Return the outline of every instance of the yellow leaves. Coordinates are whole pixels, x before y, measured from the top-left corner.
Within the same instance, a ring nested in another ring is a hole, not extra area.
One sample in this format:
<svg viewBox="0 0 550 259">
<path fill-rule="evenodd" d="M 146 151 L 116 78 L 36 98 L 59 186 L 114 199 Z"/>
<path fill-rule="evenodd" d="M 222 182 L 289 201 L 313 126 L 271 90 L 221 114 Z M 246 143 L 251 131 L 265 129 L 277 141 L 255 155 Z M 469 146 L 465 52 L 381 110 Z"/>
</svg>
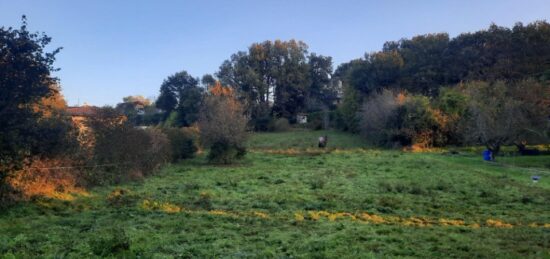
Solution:
<svg viewBox="0 0 550 259">
<path fill-rule="evenodd" d="M 88 196 L 87 192 L 84 188 L 78 187 L 77 180 L 75 176 L 75 171 L 72 169 L 57 170 L 41 169 L 39 168 L 61 168 L 74 165 L 71 159 L 59 158 L 51 159 L 39 158 L 33 158 L 28 165 L 21 170 L 16 172 L 7 179 L 9 183 L 12 187 L 20 192 L 25 199 L 29 199 L 35 196 L 41 196 L 54 199 L 69 201 L 74 200 L 75 196 Z"/>
<path fill-rule="evenodd" d="M 365 212 L 359 213 L 340 212 L 318 211 L 294 212 L 292 219 L 296 222 L 302 222 L 306 221 L 317 222 L 324 219 L 330 222 L 341 220 L 350 220 L 353 222 L 393 225 L 411 227 L 434 227 L 438 226 L 449 227 L 461 227 L 474 229 L 478 229 L 482 226 L 476 222 L 467 223 L 461 219 L 448 219 L 446 218 L 432 219 L 421 217 L 412 217 L 404 218 L 396 216 L 385 216 L 373 214 Z M 231 211 L 216 209 L 218 210 L 187 210 L 170 203 L 145 200 L 140 204 L 142 209 L 147 210 L 162 211 L 168 213 L 177 213 L 182 212 L 192 214 L 203 214 L 218 216 L 236 218 L 248 218 L 252 217 L 264 220 L 274 219 L 285 220 L 290 220 L 289 215 L 279 215 L 271 216 L 267 213 L 258 211 L 246 212 Z M 511 228 L 515 226 L 497 219 L 488 219 L 483 226 L 494 228 Z M 522 226 L 536 228 L 541 227 L 546 228 L 550 228 L 550 223 L 539 224 L 535 223 Z"/>
<path fill-rule="evenodd" d="M 424 218 L 416 217 L 412 217 L 408 219 L 406 219 L 402 221 L 403 225 L 408 226 L 426 227 L 432 225 L 432 222 L 429 220 Z"/>
<path fill-rule="evenodd" d="M 207 214 L 216 215 L 222 215 L 226 216 L 231 215 L 231 214 L 225 211 L 221 210 L 212 210 L 207 212 L 209 213 Z"/>
<path fill-rule="evenodd" d="M 465 226 L 465 222 L 463 220 L 459 220 L 443 219 L 439 219 L 439 224 L 443 226 Z"/>
<path fill-rule="evenodd" d="M 367 222 L 369 222 L 377 224 L 381 224 L 386 222 L 386 220 L 383 220 L 385 219 L 381 217 L 376 215 L 372 215 L 367 213 L 362 213 L 360 216 L 361 219 Z"/>
<path fill-rule="evenodd" d="M 233 97 L 234 93 L 232 88 L 226 86 L 222 86 L 220 82 L 218 81 L 216 81 L 214 85 L 209 90 L 209 91 L 212 95 L 219 96 L 224 96 Z"/>
<path fill-rule="evenodd" d="M 145 199 L 141 204 L 141 208 L 145 210 L 156 211 L 162 211 L 168 213 L 175 213 L 182 212 L 183 208 L 171 203 L 163 202 L 152 201 Z"/>
<path fill-rule="evenodd" d="M 41 112 L 44 117 L 51 117 L 55 111 L 60 111 L 66 109 L 67 105 L 66 101 L 60 91 L 60 87 L 57 85 L 51 85 L 50 88 L 52 94 L 48 97 L 43 98 L 37 103 L 32 106 L 33 112 Z"/>
<path fill-rule="evenodd" d="M 253 215 L 260 218 L 264 219 L 268 219 L 269 217 L 269 215 L 265 213 L 256 211 L 252 213 L 254 214 Z"/>
<path fill-rule="evenodd" d="M 512 228 L 513 226 L 513 225 L 503 222 L 499 220 L 491 219 L 487 219 L 486 222 L 487 226 L 499 228 Z"/>
</svg>

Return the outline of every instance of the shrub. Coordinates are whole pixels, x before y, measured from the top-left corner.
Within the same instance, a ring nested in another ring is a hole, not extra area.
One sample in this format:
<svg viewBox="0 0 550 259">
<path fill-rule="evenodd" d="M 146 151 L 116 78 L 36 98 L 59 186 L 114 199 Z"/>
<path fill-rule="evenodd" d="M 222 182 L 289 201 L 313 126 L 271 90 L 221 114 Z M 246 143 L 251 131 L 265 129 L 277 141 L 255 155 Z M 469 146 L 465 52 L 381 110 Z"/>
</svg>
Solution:
<svg viewBox="0 0 550 259">
<path fill-rule="evenodd" d="M 360 115 L 359 117 L 361 106 L 361 100 L 360 93 L 354 88 L 345 84 L 344 88 L 342 101 L 337 110 L 337 124 L 340 129 L 354 133 L 360 132 Z"/>
<path fill-rule="evenodd" d="M 148 131 L 135 128 L 128 123 L 125 117 L 121 115 L 111 108 L 103 108 L 98 110 L 97 115 L 89 119 L 87 123 L 93 133 L 95 142 L 92 154 L 87 163 L 95 168 L 86 172 L 84 178 L 87 184 L 98 185 L 113 183 L 118 183 L 129 180 L 135 180 L 151 174 L 160 166 L 168 161 L 169 155 L 166 138 L 159 131 Z"/>
<path fill-rule="evenodd" d="M 388 143 L 391 138 L 390 133 L 387 127 L 399 104 L 394 93 L 388 90 L 383 90 L 381 93 L 375 94 L 364 102 L 361 112 L 360 126 L 362 135 L 366 137 L 371 142 L 378 145 L 383 145 Z"/>
<path fill-rule="evenodd" d="M 273 131 L 278 132 L 282 132 L 289 131 L 291 128 L 288 119 L 284 118 L 279 118 L 273 121 Z"/>
<path fill-rule="evenodd" d="M 324 125 L 323 118 L 323 112 L 313 112 L 308 114 L 308 118 L 307 127 L 308 128 L 312 130 L 322 130 Z"/>
<path fill-rule="evenodd" d="M 428 98 L 424 96 L 408 96 L 403 93 L 395 94 L 388 90 L 384 90 L 380 93 L 374 95 L 364 103 L 361 118 L 361 125 L 362 133 L 372 142 L 379 145 L 396 146 L 396 145 L 405 146 L 415 145 L 423 148 L 432 146 L 438 142 L 440 131 L 440 126 L 436 116 L 436 111 L 432 109 Z"/>
<path fill-rule="evenodd" d="M 176 162 L 182 159 L 192 158 L 198 150 L 197 138 L 198 140 L 197 132 L 192 130 L 188 128 L 163 128 L 162 131 L 168 138 L 171 149 L 171 161 Z"/>
<path fill-rule="evenodd" d="M 235 159 L 241 159 L 246 154 L 246 150 L 244 146 L 240 145 L 234 145 L 228 142 L 220 141 L 219 142 L 213 143 L 210 147 L 210 151 L 207 157 L 210 162 L 221 164 L 228 164 L 232 163 Z"/>
<path fill-rule="evenodd" d="M 463 136 L 461 135 L 464 122 L 463 118 L 467 115 L 467 96 L 458 89 L 459 87 L 448 87 L 440 89 L 438 97 L 434 101 L 434 107 L 435 117 L 438 122 L 440 132 L 436 141 L 438 146 L 443 146 L 451 144 L 454 145 L 459 145 L 463 143 Z"/>
<path fill-rule="evenodd" d="M 143 158 L 142 161 L 145 172 L 153 172 L 159 169 L 159 167 L 171 161 L 173 156 L 173 152 L 172 150 L 170 141 L 166 134 L 164 134 L 161 130 L 157 129 L 148 129 L 144 131 L 148 135 L 149 141 L 149 145 L 146 153 L 146 157 Z"/>
<path fill-rule="evenodd" d="M 403 105 L 399 105 L 390 119 L 388 127 L 391 129 L 390 135 L 390 140 L 395 143 L 398 143 L 404 146 L 415 145 L 423 147 L 429 147 L 433 146 L 437 128 L 437 123 L 429 103 L 429 99 L 424 96 L 410 96 L 405 98 Z"/>
<path fill-rule="evenodd" d="M 219 84 L 212 88 L 210 94 L 205 97 L 199 122 L 201 138 L 201 142 L 205 147 L 211 149 L 208 158 L 210 162 L 227 164 L 243 157 L 245 153 L 245 149 L 244 144 L 247 137 L 247 120 L 242 106 L 234 97 L 230 89 Z"/>
</svg>

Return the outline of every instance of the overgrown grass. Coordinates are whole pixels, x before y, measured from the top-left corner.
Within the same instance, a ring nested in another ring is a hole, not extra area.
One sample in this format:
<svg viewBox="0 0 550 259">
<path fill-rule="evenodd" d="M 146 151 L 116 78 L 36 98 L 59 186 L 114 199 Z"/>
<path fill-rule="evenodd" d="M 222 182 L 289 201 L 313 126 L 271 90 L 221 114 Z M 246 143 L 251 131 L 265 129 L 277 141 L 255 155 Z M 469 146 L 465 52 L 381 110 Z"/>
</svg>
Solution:
<svg viewBox="0 0 550 259">
<path fill-rule="evenodd" d="M 296 149 L 317 148 L 318 140 L 319 136 L 328 136 L 328 148 L 362 148 L 367 147 L 367 142 L 363 139 L 355 135 L 353 135 L 339 131 L 329 130 L 312 131 L 303 129 L 294 129 L 288 132 L 264 133 L 256 134 L 247 142 L 250 149 L 287 149 L 292 148 Z"/>
<path fill-rule="evenodd" d="M 384 150 L 356 149 L 366 146 L 358 137 L 337 132 L 329 132 L 329 146 L 339 149 L 323 153 L 306 152 L 323 132 L 292 131 L 294 132 L 258 134 L 248 144 L 253 150 L 241 164 L 230 166 L 213 166 L 206 164 L 203 156 L 167 167 L 158 174 L 140 183 L 94 189 L 88 197 L 81 196 L 71 202 L 41 198 L 0 213 L 0 256 L 9 257 L 156 257 L 341 257 L 482 257 L 489 258 L 512 257 L 550 257 L 550 173 L 535 184 L 530 181 L 531 172 L 522 169 L 533 164 L 544 165 L 550 157 L 515 157 L 513 167 L 483 162 L 479 155 L 467 154 L 456 155 L 411 153 Z M 291 155 L 266 153 L 262 150 L 291 148 L 305 150 Z"/>
</svg>

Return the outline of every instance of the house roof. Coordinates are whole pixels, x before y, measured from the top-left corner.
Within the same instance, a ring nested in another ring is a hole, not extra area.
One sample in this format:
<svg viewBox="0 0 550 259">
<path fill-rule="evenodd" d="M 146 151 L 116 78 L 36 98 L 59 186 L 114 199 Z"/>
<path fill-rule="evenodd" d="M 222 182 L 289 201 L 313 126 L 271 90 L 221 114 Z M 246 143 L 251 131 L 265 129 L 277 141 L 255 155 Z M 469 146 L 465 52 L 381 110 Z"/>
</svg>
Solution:
<svg viewBox="0 0 550 259">
<path fill-rule="evenodd" d="M 86 116 L 86 117 L 95 115 L 97 112 L 97 110 L 98 108 L 94 106 L 78 106 L 74 107 L 67 107 L 66 111 L 68 115 L 73 116 Z"/>
</svg>

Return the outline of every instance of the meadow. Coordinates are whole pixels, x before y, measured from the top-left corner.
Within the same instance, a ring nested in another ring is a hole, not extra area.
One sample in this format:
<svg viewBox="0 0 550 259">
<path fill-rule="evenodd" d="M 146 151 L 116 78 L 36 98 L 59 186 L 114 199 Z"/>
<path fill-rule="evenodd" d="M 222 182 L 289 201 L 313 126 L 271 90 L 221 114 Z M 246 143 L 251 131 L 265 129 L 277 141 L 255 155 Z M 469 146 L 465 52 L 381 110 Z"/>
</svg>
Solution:
<svg viewBox="0 0 550 259">
<path fill-rule="evenodd" d="M 369 148 L 358 136 L 332 131 L 327 132 L 299 130 L 290 132 L 254 134 L 248 144 L 249 152 L 243 162 L 228 166 L 207 165 L 203 154 L 189 160 L 167 166 L 155 175 L 142 181 L 116 186 L 96 188 L 60 199 L 39 197 L 0 213 L 0 258 L 71 257 L 183 258 L 194 257 L 250 258 L 265 257 L 291 258 L 448 257 L 505 258 L 550 257 L 550 156 L 522 157 L 509 156 L 497 158 L 497 163 L 484 162 L 476 152 L 445 152 L 417 153 Z M 329 148 L 322 150 L 316 148 L 317 136 L 329 135 Z M 530 177 L 536 173 L 543 178 L 534 184 Z"/>
</svg>

